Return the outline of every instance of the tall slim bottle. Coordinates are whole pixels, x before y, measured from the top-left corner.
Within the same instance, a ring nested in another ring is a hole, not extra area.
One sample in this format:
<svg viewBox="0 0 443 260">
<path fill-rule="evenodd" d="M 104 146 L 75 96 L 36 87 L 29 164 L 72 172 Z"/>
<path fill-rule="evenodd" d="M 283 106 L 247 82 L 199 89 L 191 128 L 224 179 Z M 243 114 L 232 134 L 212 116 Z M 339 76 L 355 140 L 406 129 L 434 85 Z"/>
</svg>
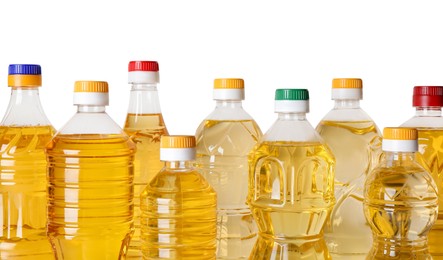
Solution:
<svg viewBox="0 0 443 260">
<path fill-rule="evenodd" d="M 215 191 L 193 165 L 195 158 L 195 136 L 162 136 L 160 156 L 165 165 L 141 193 L 141 232 L 143 259 L 171 259 L 194 260 L 211 260 L 216 258 L 216 205 L 217 197 Z"/>
<path fill-rule="evenodd" d="M 332 80 L 332 98 L 335 102 L 334 108 L 321 120 L 316 129 L 331 150 L 336 160 L 335 177 L 335 192 L 336 204 L 325 226 L 324 236 L 330 252 L 334 259 L 364 259 L 371 247 L 372 233 L 363 213 L 363 188 L 367 174 L 378 164 L 381 153 L 381 134 L 374 122 L 360 106 L 360 101 L 362 97 L 362 80 L 357 78 L 338 78 Z"/>
<path fill-rule="evenodd" d="M 415 154 L 418 148 L 417 141 L 417 130 L 412 128 L 385 128 L 383 132 L 383 141 L 382 148 L 385 155 L 383 159 L 367 177 L 364 190 L 364 213 L 374 235 L 373 246 L 366 259 L 433 259 L 428 251 L 427 236 L 437 218 L 438 210 L 438 195 L 437 187 L 431 175 L 415 161 Z"/>
<path fill-rule="evenodd" d="M 443 237 L 443 118 L 441 110 L 443 103 L 443 86 L 416 86 L 413 90 L 413 105 L 416 109 L 415 115 L 410 119 L 400 126 L 405 127 L 415 127 L 418 131 L 418 142 L 419 148 L 416 154 L 416 159 L 432 176 L 437 186 L 440 191 L 439 196 L 439 209 L 438 218 L 429 235 L 429 244 L 430 252 L 434 257 L 439 257 L 443 258 L 443 249 L 442 245 Z"/>
<path fill-rule="evenodd" d="M 323 228 L 335 203 L 334 194 L 334 170 L 335 160 L 332 154 L 322 139 L 306 119 L 306 114 L 309 110 L 309 92 L 305 89 L 277 89 L 275 99 L 275 111 L 278 115 L 278 119 L 265 134 L 250 154 L 249 161 L 249 185 L 248 202 L 259 228 L 259 236 L 249 259 L 331 259 L 323 238 Z"/>
<path fill-rule="evenodd" d="M 123 131 L 105 112 L 105 108 L 108 104 L 108 83 L 99 81 L 76 81 L 74 91 L 74 103 L 78 108 L 77 112 L 55 136 L 47 146 L 48 174 L 49 182 L 48 221 L 47 234 L 55 251 L 57 259 L 124 259 L 133 229 L 133 161 L 135 146 L 128 136 Z"/>
<path fill-rule="evenodd" d="M 46 159 L 44 151 L 46 145 L 52 137 L 55 131 L 44 113 L 39 97 L 39 88 L 41 84 L 41 69 L 40 65 L 18 64 L 11 64 L 9 68 L 8 84 L 12 90 L 9 105 L 0 126 L 0 207 L 1 211 L 0 220 L 2 226 L 0 238 L 0 259 L 53 259 L 53 252 L 45 233 L 47 212 L 46 207 L 46 189 L 47 185 L 46 174 Z"/>
<path fill-rule="evenodd" d="M 196 166 L 218 194 L 217 207 L 217 259 L 244 259 L 248 257 L 257 236 L 257 228 L 250 210 L 246 204 L 248 185 L 248 153 L 255 145 L 262 134 L 257 124 L 247 112 L 242 108 L 242 101 L 244 97 L 244 81 L 240 79 L 215 79 L 213 97 L 216 102 L 216 106 L 212 113 L 201 123 L 196 132 L 197 146 L 197 153 Z"/>
<path fill-rule="evenodd" d="M 130 61 L 128 68 L 128 80 L 131 85 L 131 88 L 128 113 L 126 119 L 124 130 L 131 138 L 137 147 L 134 160 L 134 225 L 135 229 L 131 240 L 127 258 L 141 258 L 140 223 L 140 194 L 147 185 L 163 166 L 163 164 L 160 160 L 160 136 L 168 134 L 163 118 L 160 107 L 160 103 L 157 88 L 157 83 L 159 83 L 159 67 L 157 62 L 153 61 Z"/>
</svg>

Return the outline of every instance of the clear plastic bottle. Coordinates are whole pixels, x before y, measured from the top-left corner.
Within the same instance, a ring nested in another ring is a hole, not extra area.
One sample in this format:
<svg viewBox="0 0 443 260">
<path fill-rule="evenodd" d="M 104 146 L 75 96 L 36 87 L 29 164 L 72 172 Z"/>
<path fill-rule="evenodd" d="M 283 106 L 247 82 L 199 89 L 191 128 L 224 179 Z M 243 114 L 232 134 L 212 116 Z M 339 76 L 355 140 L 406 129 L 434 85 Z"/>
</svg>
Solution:
<svg viewBox="0 0 443 260">
<path fill-rule="evenodd" d="M 159 67 L 157 62 L 153 61 L 130 61 L 128 68 L 128 80 L 131 85 L 129 107 L 124 128 L 124 131 L 129 135 L 136 146 L 136 151 L 134 161 L 134 233 L 131 239 L 130 246 L 127 254 L 127 258 L 141 258 L 140 223 L 140 195 L 142 191 L 163 166 L 163 164 L 160 160 L 160 136 L 168 134 L 161 111 L 159 98 L 157 90 L 157 84 L 159 81 Z"/>
<path fill-rule="evenodd" d="M 133 229 L 133 161 L 135 145 L 123 131 L 108 115 L 105 111 L 105 107 L 108 103 L 108 83 L 98 81 L 76 81 L 74 91 L 74 104 L 78 106 L 78 111 L 54 137 L 47 146 L 48 174 L 49 182 L 48 221 L 47 234 L 55 251 L 58 259 L 124 259 Z"/>
<path fill-rule="evenodd" d="M 367 174 L 378 164 L 381 153 L 381 134 L 374 122 L 360 106 L 360 101 L 362 97 L 362 80 L 355 78 L 338 78 L 332 80 L 332 98 L 335 102 L 334 108 L 321 120 L 316 129 L 331 150 L 336 160 L 335 177 L 335 192 L 336 204 L 325 227 L 324 236 L 330 252 L 334 259 L 350 259 L 364 259 L 371 247 L 372 233 L 363 213 L 363 188 Z"/>
<path fill-rule="evenodd" d="M 193 160 L 195 160 L 195 136 L 162 136 L 160 155 L 164 166 L 148 185 L 141 195 L 141 235 L 143 259 L 216 259 L 216 194 L 214 190 L 204 178 L 193 166 Z"/>
<path fill-rule="evenodd" d="M 47 182 L 46 177 L 46 167 L 45 146 L 51 139 L 55 131 L 46 116 L 42 108 L 39 97 L 39 88 L 41 84 L 41 69 L 40 65 L 18 64 L 11 64 L 9 68 L 8 84 L 12 89 L 11 97 L 7 111 L 0 125 L 0 197 L 0 207 L 1 211 L 0 218 L 2 229 L 0 236 L 0 259 L 54 259 L 53 251 L 45 233 L 47 212 L 46 207 L 47 198 L 46 193 Z"/>
<path fill-rule="evenodd" d="M 277 89 L 275 99 L 275 111 L 278 115 L 278 119 L 265 134 L 250 154 L 249 163 L 249 185 L 248 202 L 259 228 L 259 236 L 249 259 L 331 259 L 323 238 L 323 228 L 335 203 L 334 194 L 334 170 L 335 160 L 329 149 L 318 134 L 306 119 L 306 114 L 309 110 L 309 92 L 305 89 Z"/>
<path fill-rule="evenodd" d="M 385 155 L 382 161 L 367 177 L 364 190 L 364 213 L 373 233 L 374 239 L 372 248 L 368 255 L 367 259 L 433 259 L 428 251 L 427 236 L 429 231 L 437 218 L 438 210 L 438 195 L 437 187 L 430 174 L 415 161 L 415 154 L 417 150 L 417 130 L 412 128 L 385 128 L 383 134 L 383 151 Z"/>
<path fill-rule="evenodd" d="M 416 159 L 432 176 L 439 190 L 443 191 L 443 119 L 441 109 L 443 105 L 443 86 L 415 86 L 413 92 L 413 105 L 416 109 L 416 114 L 410 119 L 400 126 L 405 127 L 415 127 L 418 131 L 418 138 L 419 148 L 416 154 Z M 438 256 L 443 258 L 443 248 L 440 243 L 443 239 L 443 192 L 440 192 L 439 197 L 439 211 L 438 218 L 429 235 L 429 248 L 430 252 L 434 257 Z"/>
<path fill-rule="evenodd" d="M 253 219 L 251 212 L 246 203 L 248 187 L 248 153 L 255 145 L 262 134 L 257 124 L 252 118 L 242 107 L 242 101 L 244 97 L 244 81 L 240 79 L 226 78 L 228 79 L 215 79 L 213 97 L 216 102 L 216 109 L 201 123 L 196 132 L 197 146 L 197 155 L 196 166 L 215 190 L 218 196 L 217 207 L 217 259 L 246 259 L 250 253 L 257 236 L 257 227 Z"/>
</svg>

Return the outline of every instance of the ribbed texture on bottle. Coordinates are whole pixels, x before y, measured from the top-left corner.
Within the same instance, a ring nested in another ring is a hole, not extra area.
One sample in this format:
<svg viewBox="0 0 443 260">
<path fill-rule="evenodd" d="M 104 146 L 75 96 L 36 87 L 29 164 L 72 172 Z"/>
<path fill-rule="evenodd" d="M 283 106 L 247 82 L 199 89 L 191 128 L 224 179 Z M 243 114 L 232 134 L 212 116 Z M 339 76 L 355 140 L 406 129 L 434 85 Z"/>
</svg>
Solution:
<svg viewBox="0 0 443 260">
<path fill-rule="evenodd" d="M 239 78 L 222 78 L 218 79 L 215 79 L 214 82 L 214 89 L 243 89 L 244 87 L 244 80 Z"/>
<path fill-rule="evenodd" d="M 195 136 L 166 136 L 166 135 L 161 137 L 161 142 L 160 147 L 163 148 L 193 148 L 197 145 L 196 144 Z"/>
<path fill-rule="evenodd" d="M 363 84 L 362 85 L 362 80 L 359 78 L 334 78 L 332 82 L 332 88 L 362 88 Z"/>
<path fill-rule="evenodd" d="M 275 100 L 309 100 L 309 93 L 307 89 L 277 89 L 275 93 Z"/>
<path fill-rule="evenodd" d="M 128 66 L 128 70 L 129 72 L 134 71 L 152 71 L 154 72 L 159 71 L 159 65 L 157 61 L 130 61 Z"/>
<path fill-rule="evenodd" d="M 383 137 L 384 139 L 395 140 L 415 140 L 418 138 L 418 134 L 416 129 L 415 128 L 411 128 L 391 127 L 385 127 L 383 131 Z"/>
<path fill-rule="evenodd" d="M 76 81 L 75 84 L 74 88 L 74 92 L 91 92 L 108 93 L 108 83 L 103 81 Z"/>
</svg>

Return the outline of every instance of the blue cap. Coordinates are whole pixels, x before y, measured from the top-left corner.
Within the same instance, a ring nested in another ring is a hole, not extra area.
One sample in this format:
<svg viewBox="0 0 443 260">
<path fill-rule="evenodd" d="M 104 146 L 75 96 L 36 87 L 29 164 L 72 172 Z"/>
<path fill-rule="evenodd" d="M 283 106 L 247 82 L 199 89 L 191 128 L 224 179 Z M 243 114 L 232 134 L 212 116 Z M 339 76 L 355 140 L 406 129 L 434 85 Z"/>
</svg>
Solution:
<svg viewBox="0 0 443 260">
<path fill-rule="evenodd" d="M 41 67 L 40 65 L 28 64 L 10 64 L 8 74 L 11 75 L 41 75 Z"/>
</svg>

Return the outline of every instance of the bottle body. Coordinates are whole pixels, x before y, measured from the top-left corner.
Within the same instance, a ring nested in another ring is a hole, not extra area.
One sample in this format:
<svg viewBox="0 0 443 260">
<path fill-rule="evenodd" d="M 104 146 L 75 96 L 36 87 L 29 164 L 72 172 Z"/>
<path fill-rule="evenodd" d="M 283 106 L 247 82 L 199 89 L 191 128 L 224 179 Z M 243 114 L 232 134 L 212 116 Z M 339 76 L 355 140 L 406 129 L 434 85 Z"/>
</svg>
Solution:
<svg viewBox="0 0 443 260">
<path fill-rule="evenodd" d="M 428 251 L 427 236 L 430 229 L 437 218 L 438 210 L 438 201 L 437 188 L 430 174 L 415 162 L 413 153 L 397 153 L 389 152 L 379 166 L 368 175 L 365 187 L 364 213 L 373 232 L 374 242 L 372 249 L 368 255 L 368 259 L 433 259 Z"/>
<path fill-rule="evenodd" d="M 215 259 L 216 253 L 216 193 L 203 177 L 193 168 L 189 162 L 167 162 L 165 167 L 153 178 L 141 195 L 141 234 L 143 259 Z"/>
<path fill-rule="evenodd" d="M 372 233 L 363 213 L 363 189 L 367 174 L 378 164 L 381 154 L 381 134 L 376 125 L 363 110 L 359 108 L 358 101 L 346 101 L 346 105 L 338 105 L 322 119 L 316 129 L 331 150 L 336 160 L 335 177 L 335 192 L 336 204 L 326 224 L 324 234 L 330 253 L 336 258 L 346 258 L 351 256 L 356 259 L 364 259 L 371 247 Z"/>
</svg>

